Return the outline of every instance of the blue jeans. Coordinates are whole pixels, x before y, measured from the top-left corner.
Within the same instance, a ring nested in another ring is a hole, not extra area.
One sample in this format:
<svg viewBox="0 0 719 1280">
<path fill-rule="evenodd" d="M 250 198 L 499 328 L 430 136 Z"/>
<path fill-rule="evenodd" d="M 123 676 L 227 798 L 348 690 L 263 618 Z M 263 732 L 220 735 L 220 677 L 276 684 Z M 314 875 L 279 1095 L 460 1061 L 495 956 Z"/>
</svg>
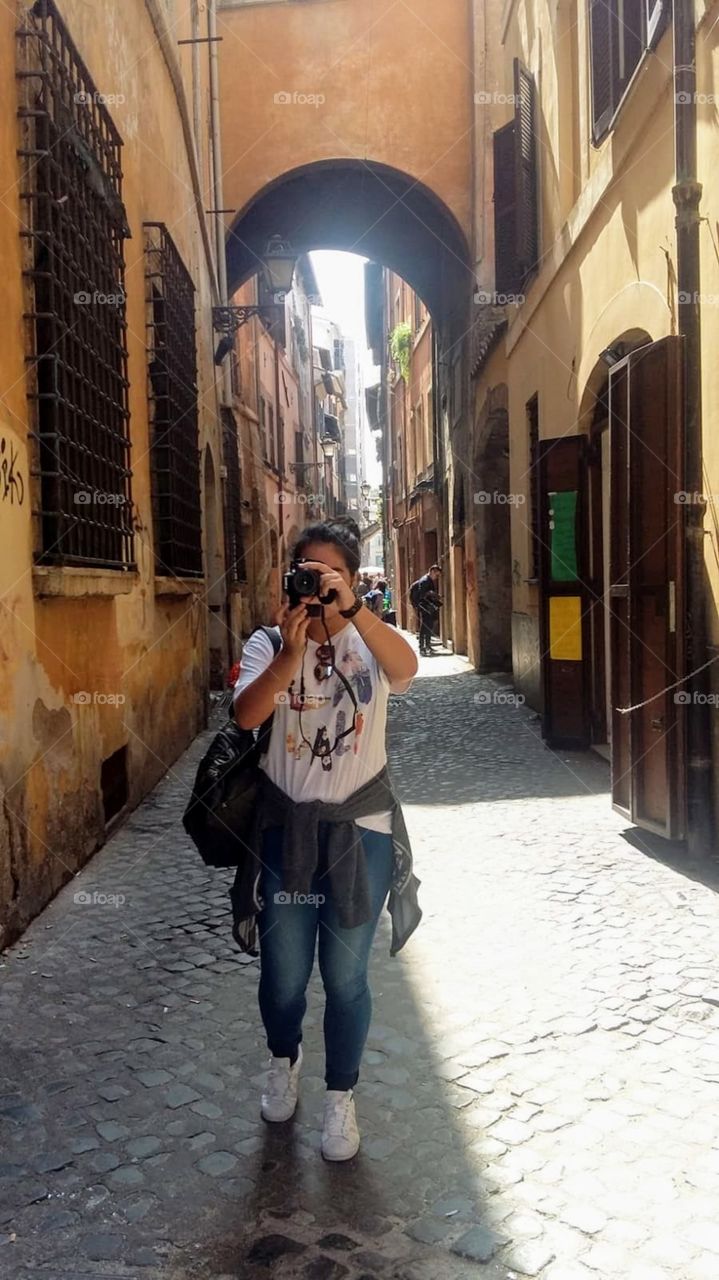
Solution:
<svg viewBox="0 0 719 1280">
<path fill-rule="evenodd" d="M 327 824 L 320 824 L 320 861 L 309 891 L 315 902 L 282 901 L 281 866 L 282 827 L 272 827 L 265 832 L 260 890 L 264 906 L 258 917 L 261 964 L 259 1003 L 270 1052 L 277 1057 L 293 1057 L 302 1038 L 302 1023 L 306 1008 L 306 988 L 313 969 L 317 936 L 319 964 L 326 997 L 324 1027 L 326 1066 L 325 1081 L 329 1090 L 348 1090 L 355 1085 L 371 1019 L 372 1001 L 367 979 L 368 958 L 381 911 L 390 888 L 393 868 L 392 836 L 361 828 L 362 843 L 366 854 L 372 911 L 371 920 L 353 929 L 341 929 L 330 897 L 329 878 L 323 871 Z"/>
</svg>

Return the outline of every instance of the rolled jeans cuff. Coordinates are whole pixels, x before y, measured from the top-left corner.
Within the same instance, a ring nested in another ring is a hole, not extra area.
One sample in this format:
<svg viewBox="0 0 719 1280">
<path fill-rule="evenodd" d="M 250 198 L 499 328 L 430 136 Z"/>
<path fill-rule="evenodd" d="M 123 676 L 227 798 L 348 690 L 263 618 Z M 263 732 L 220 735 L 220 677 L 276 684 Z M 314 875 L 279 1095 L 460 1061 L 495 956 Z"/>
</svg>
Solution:
<svg viewBox="0 0 719 1280">
<path fill-rule="evenodd" d="M 359 1070 L 348 1074 L 344 1074 L 333 1073 L 328 1071 L 325 1076 L 326 1086 L 328 1090 L 339 1091 L 347 1091 L 354 1088 L 359 1078 Z"/>
</svg>

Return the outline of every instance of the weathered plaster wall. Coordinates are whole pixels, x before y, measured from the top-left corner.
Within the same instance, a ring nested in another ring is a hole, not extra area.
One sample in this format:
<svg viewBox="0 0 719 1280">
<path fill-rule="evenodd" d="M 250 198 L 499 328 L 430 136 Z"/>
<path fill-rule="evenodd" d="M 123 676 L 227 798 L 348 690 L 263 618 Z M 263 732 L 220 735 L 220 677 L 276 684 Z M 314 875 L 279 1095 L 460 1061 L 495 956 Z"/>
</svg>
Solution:
<svg viewBox="0 0 719 1280">
<path fill-rule="evenodd" d="M 34 487 L 28 438 L 29 414 L 25 396 L 23 310 L 17 122 L 11 109 L 0 118 L 0 159 L 6 196 L 0 208 L 0 258 L 3 264 L 4 339 L 0 347 L 0 453 L 13 461 L 14 484 L 0 487 L 0 734 L 0 946 L 7 943 L 105 839 L 105 826 L 100 787 L 100 763 L 121 746 L 127 746 L 129 802 L 133 806 L 173 762 L 205 720 L 207 678 L 207 614 L 200 585 L 198 594 L 160 595 L 154 574 L 149 458 L 143 220 L 165 221 L 197 286 L 197 327 L 201 449 L 209 444 L 217 474 L 220 462 L 209 306 L 212 298 L 211 271 L 197 213 L 197 201 L 175 91 L 145 2 L 103 7 L 102 17 L 80 0 L 64 0 L 61 13 L 100 93 L 118 95 L 110 110 L 123 141 L 124 200 L 133 237 L 125 243 L 136 574 L 37 573 L 32 563 Z M 5 85 L 14 84 L 17 15 L 6 5 L 0 12 L 0 75 Z M 181 21 L 167 41 L 191 34 Z"/>
</svg>

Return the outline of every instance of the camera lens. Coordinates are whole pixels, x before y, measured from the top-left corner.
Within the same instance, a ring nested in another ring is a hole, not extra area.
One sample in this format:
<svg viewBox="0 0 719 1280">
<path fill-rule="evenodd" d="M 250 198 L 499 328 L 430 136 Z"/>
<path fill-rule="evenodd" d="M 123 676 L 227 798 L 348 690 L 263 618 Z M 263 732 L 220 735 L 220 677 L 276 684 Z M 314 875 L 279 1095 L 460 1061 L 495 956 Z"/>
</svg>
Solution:
<svg viewBox="0 0 719 1280">
<path fill-rule="evenodd" d="M 320 576 L 317 571 L 309 569 L 299 569 L 295 571 L 293 583 L 294 589 L 298 596 L 312 596 L 317 594 L 320 586 Z"/>
</svg>

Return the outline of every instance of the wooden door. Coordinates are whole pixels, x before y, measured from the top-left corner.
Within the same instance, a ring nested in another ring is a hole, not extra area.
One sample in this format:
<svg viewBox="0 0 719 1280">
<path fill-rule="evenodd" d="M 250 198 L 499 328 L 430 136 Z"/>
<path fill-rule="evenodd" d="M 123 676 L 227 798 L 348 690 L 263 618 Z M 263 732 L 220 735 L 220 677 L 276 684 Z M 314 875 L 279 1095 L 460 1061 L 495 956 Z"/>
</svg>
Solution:
<svg viewBox="0 0 719 1280">
<path fill-rule="evenodd" d="M 634 351 L 611 370 L 609 384 L 609 418 L 611 465 L 610 498 L 611 524 L 609 604 L 612 711 L 612 797 L 614 806 L 634 823 L 668 837 L 684 838 L 686 825 L 685 750 L 685 709 L 681 690 L 669 689 L 684 672 L 683 483 L 681 404 L 681 338 L 670 337 Z"/>
<path fill-rule="evenodd" d="M 537 451 L 539 486 L 539 516 L 540 640 L 542 657 L 543 711 L 543 735 L 552 746 L 585 750 L 590 744 L 590 652 L 588 620 L 592 597 L 588 579 L 587 532 L 587 442 L 585 436 L 578 435 L 539 441 Z"/>
</svg>

